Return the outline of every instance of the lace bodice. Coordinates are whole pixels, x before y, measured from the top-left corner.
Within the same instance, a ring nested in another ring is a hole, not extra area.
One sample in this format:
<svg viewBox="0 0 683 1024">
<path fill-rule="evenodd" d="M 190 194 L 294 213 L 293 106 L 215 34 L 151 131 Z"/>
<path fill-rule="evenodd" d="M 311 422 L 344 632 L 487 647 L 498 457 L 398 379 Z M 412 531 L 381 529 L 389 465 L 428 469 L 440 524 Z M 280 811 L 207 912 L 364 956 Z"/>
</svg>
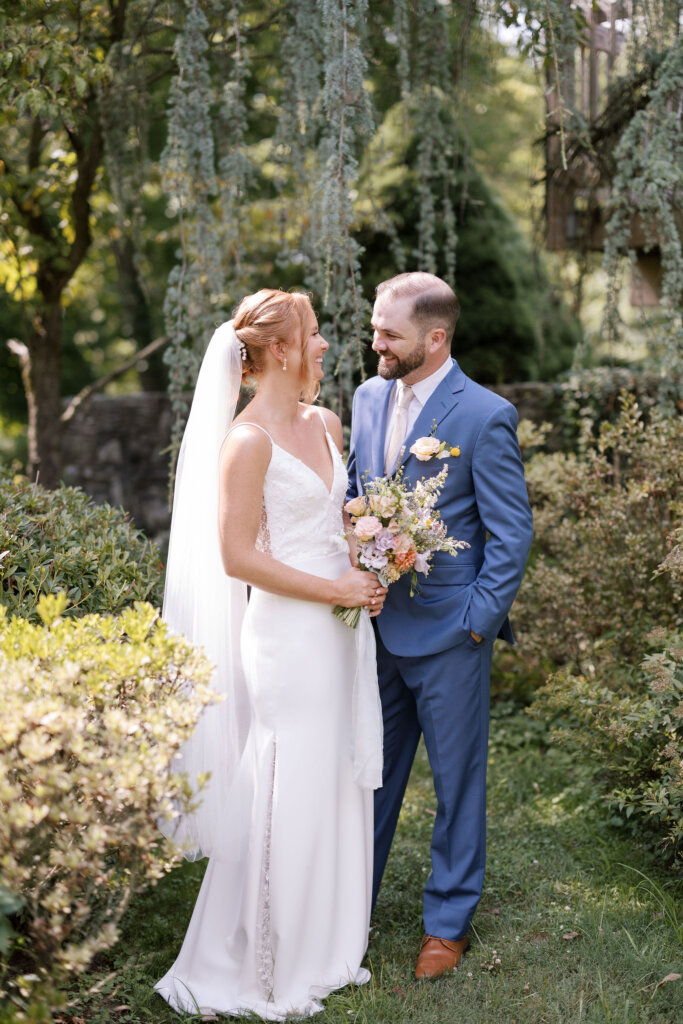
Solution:
<svg viewBox="0 0 683 1024">
<path fill-rule="evenodd" d="M 348 479 L 343 460 L 329 433 L 324 431 L 334 467 L 332 486 L 329 491 L 320 476 L 297 457 L 279 446 L 271 438 L 272 454 L 264 481 L 262 518 L 256 547 L 282 562 L 295 566 L 300 560 L 349 550 L 343 535 L 342 509 L 346 494 Z M 245 423 L 240 425 L 259 426 Z"/>
</svg>

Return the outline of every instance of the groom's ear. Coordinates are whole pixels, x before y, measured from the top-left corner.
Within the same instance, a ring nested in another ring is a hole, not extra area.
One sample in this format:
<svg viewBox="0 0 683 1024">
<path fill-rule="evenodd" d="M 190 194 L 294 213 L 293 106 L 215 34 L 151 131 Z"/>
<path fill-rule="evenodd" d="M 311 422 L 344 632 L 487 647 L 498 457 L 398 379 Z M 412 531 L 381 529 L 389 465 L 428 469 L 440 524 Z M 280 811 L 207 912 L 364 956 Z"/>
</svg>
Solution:
<svg viewBox="0 0 683 1024">
<path fill-rule="evenodd" d="M 428 339 L 428 348 L 430 353 L 435 353 L 446 344 L 447 335 L 445 329 L 441 327 L 436 327 L 429 332 Z"/>
</svg>

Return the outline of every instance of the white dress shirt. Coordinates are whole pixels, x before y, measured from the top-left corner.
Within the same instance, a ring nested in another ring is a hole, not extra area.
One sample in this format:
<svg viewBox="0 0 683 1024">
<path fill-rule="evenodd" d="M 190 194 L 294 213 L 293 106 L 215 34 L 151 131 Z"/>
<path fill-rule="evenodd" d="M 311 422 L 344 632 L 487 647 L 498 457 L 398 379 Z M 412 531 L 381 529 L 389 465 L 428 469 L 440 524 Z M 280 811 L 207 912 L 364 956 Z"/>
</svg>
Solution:
<svg viewBox="0 0 683 1024">
<path fill-rule="evenodd" d="M 437 387 L 450 371 L 455 362 L 450 356 L 434 373 L 412 385 L 413 397 L 408 407 L 407 426 L 405 437 L 409 436 L 422 409 Z M 384 450 L 385 460 L 393 428 L 394 413 L 397 403 L 396 397 L 399 388 L 404 388 L 403 380 L 399 379 L 390 399 L 384 443 Z"/>
</svg>

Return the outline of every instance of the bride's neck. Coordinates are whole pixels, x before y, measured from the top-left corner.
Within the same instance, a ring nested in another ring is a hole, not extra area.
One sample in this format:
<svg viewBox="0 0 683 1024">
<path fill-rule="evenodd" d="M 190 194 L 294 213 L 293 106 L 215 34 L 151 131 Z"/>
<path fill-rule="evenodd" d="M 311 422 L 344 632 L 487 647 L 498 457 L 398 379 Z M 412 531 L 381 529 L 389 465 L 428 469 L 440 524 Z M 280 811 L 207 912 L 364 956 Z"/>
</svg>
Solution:
<svg viewBox="0 0 683 1024">
<path fill-rule="evenodd" d="M 255 396 L 252 402 L 252 408 L 268 421 L 285 425 L 294 423 L 300 413 L 300 402 L 301 388 L 300 383 L 291 376 L 288 380 L 283 380 L 271 374 L 263 378 L 260 382 Z M 285 377 L 282 372 L 280 377 Z"/>
</svg>

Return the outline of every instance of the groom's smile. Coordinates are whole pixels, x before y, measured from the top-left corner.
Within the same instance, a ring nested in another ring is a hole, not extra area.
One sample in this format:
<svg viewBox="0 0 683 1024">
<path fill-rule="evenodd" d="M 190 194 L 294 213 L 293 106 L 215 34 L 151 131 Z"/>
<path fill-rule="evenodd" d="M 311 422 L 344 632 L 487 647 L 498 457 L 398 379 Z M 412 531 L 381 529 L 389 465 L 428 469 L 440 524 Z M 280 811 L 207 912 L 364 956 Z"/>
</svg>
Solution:
<svg viewBox="0 0 683 1024">
<path fill-rule="evenodd" d="M 417 325 L 411 320 L 412 306 L 412 297 L 400 299 L 387 296 L 378 298 L 375 304 L 371 324 L 373 328 L 373 350 L 379 354 L 378 375 L 388 380 L 403 378 L 422 367 L 425 360 L 425 339 L 421 336 Z"/>
</svg>

